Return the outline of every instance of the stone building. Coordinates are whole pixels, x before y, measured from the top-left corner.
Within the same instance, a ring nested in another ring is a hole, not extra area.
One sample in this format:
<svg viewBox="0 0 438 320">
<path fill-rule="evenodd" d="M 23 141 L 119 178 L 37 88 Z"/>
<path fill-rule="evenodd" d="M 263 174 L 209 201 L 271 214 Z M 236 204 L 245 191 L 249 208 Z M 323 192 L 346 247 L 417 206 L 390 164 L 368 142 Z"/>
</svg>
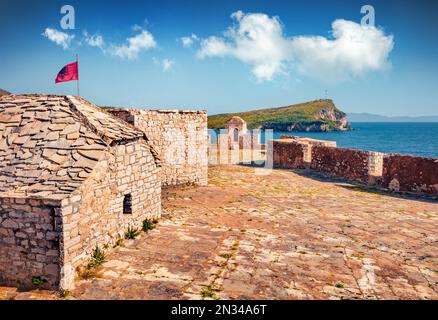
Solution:
<svg viewBox="0 0 438 320">
<path fill-rule="evenodd" d="M 161 208 L 161 183 L 158 176 L 160 161 L 157 153 L 143 132 L 82 99 L 70 96 L 36 95 L 8 95 L 0 97 L 0 282 L 12 285 L 28 287 L 34 278 L 44 280 L 44 287 L 60 287 L 66 289 L 73 287 L 76 268 L 87 263 L 90 259 L 93 248 L 113 243 L 123 236 L 128 226 L 140 226 L 144 219 L 159 217 Z"/>
<path fill-rule="evenodd" d="M 207 115 L 206 111 L 191 110 L 149 110 L 117 108 L 107 110 L 112 114 L 133 125 L 145 133 L 150 143 L 158 153 L 161 162 L 160 177 L 163 186 L 176 185 L 187 183 L 194 183 L 200 185 L 207 185 L 208 161 L 208 148 L 209 144 L 207 124 Z"/>
<path fill-rule="evenodd" d="M 232 116 L 227 122 L 225 126 L 225 133 L 221 133 L 217 135 L 216 139 L 217 143 L 216 148 L 223 150 L 256 149 L 260 149 L 262 148 L 259 130 L 248 130 L 246 121 L 241 118 L 237 116 Z"/>
<path fill-rule="evenodd" d="M 229 138 L 231 149 L 235 145 L 239 146 L 239 137 L 243 135 L 247 134 L 247 123 L 241 118 L 237 116 L 232 116 L 234 117 L 230 118 L 226 124 L 226 127 Z"/>
</svg>

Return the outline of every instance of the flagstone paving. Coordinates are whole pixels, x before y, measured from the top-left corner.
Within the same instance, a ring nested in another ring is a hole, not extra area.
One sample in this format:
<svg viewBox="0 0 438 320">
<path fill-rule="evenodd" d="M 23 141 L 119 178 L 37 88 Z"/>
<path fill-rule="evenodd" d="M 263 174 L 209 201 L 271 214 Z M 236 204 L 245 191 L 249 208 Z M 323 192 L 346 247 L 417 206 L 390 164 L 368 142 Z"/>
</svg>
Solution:
<svg viewBox="0 0 438 320">
<path fill-rule="evenodd" d="M 134 240 L 125 240 L 122 246 L 108 251 L 106 263 L 98 269 L 95 278 L 78 280 L 69 298 L 80 299 L 346 299 L 438 299 L 438 202 L 421 198 L 405 198 L 387 193 L 380 193 L 367 188 L 306 171 L 275 170 L 268 176 L 256 176 L 253 168 L 235 165 L 220 165 L 209 167 L 209 185 L 205 187 L 189 186 L 166 190 L 163 194 L 163 215 L 156 228 Z M 51 293 L 34 291 L 22 293 L 0 287 L 0 298 L 52 298 Z"/>
</svg>

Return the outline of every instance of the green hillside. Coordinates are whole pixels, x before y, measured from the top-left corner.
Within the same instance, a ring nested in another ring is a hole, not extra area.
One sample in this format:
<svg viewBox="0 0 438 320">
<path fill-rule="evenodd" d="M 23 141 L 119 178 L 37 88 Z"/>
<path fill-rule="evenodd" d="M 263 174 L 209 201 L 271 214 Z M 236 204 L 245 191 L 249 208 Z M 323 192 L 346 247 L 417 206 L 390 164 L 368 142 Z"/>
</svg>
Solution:
<svg viewBox="0 0 438 320">
<path fill-rule="evenodd" d="M 227 121 L 233 116 L 238 116 L 247 121 L 248 129 L 263 128 L 269 128 L 276 129 L 298 123 L 303 126 L 311 125 L 316 123 L 326 125 L 331 130 L 345 130 L 340 127 L 341 122 L 346 121 L 345 114 L 336 107 L 332 100 L 316 100 L 310 102 L 282 107 L 256 110 L 245 112 L 221 114 L 208 116 L 208 127 L 211 129 L 219 129 L 224 128 Z"/>
</svg>

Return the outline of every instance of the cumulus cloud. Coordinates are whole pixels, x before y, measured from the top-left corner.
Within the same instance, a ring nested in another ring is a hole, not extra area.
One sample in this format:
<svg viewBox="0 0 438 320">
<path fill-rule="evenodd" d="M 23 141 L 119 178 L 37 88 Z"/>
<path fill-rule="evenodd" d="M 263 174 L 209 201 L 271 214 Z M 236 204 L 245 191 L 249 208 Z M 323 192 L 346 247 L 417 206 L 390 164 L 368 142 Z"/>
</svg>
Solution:
<svg viewBox="0 0 438 320">
<path fill-rule="evenodd" d="M 116 45 L 112 46 L 110 50 L 111 54 L 120 58 L 130 60 L 138 58 L 140 52 L 148 50 L 157 46 L 156 42 L 152 34 L 146 30 L 142 29 L 137 26 L 135 30 L 139 32 L 138 34 L 134 36 L 127 39 L 126 44 L 120 45 Z"/>
<path fill-rule="evenodd" d="M 290 57 L 290 40 L 284 36 L 281 23 L 278 17 L 270 17 L 265 14 L 258 13 L 254 14 L 246 14 L 240 11 L 232 13 L 231 17 L 235 20 L 236 24 L 228 29 L 224 37 L 218 37 L 212 36 L 201 41 L 201 48 L 198 52 L 198 56 L 202 58 L 216 56 L 232 56 L 252 66 L 252 72 L 256 79 L 260 81 L 272 80 L 275 75 L 281 73 L 284 68 L 284 64 Z"/>
<path fill-rule="evenodd" d="M 58 45 L 63 47 L 63 49 L 68 49 L 74 37 L 74 35 L 70 35 L 61 31 L 51 28 L 46 28 L 42 35 Z"/>
<path fill-rule="evenodd" d="M 318 36 L 312 37 L 297 37 L 292 40 L 293 52 L 300 72 L 306 74 L 314 74 L 324 76 L 333 76 L 336 78 L 343 78 L 360 75 L 368 71 L 379 71 L 385 69 L 389 64 L 388 60 L 389 54 L 392 50 L 394 45 L 393 37 L 385 35 L 382 30 L 372 26 L 366 26 L 350 21 L 339 19 L 332 22 L 332 30 L 333 40 Z"/>
<path fill-rule="evenodd" d="M 97 48 L 103 49 L 105 44 L 105 42 L 102 36 L 100 35 L 94 34 L 96 35 L 91 35 L 86 31 L 84 31 L 83 34 L 85 43 L 92 47 L 99 47 Z"/>
<path fill-rule="evenodd" d="M 192 46 L 194 42 L 199 40 L 198 36 L 195 34 L 190 35 L 192 36 L 181 37 L 179 40 L 182 42 L 183 46 L 183 47 L 188 48 Z"/>
<path fill-rule="evenodd" d="M 246 14 L 241 11 L 237 11 L 231 15 L 234 23 L 221 37 L 211 36 L 201 41 L 201 45 L 197 54 L 199 58 L 214 57 L 233 57 L 251 66 L 251 72 L 258 81 L 269 81 L 279 74 L 294 70 L 305 75 L 325 79 L 342 79 L 360 75 L 366 72 L 383 70 L 388 64 L 388 58 L 394 44 L 393 37 L 385 34 L 382 30 L 373 26 L 367 26 L 341 19 L 335 20 L 332 24 L 331 38 L 319 36 L 303 36 L 287 37 L 284 33 L 282 24 L 279 18 L 260 13 L 250 13 Z"/>
</svg>

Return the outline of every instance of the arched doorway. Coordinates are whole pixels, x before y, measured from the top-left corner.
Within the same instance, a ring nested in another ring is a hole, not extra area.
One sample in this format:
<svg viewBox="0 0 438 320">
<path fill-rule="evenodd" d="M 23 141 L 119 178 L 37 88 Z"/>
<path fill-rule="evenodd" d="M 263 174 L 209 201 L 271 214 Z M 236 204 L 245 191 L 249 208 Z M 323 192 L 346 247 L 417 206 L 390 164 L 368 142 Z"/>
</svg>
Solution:
<svg viewBox="0 0 438 320">
<path fill-rule="evenodd" d="M 235 142 L 239 142 L 239 132 L 238 128 L 234 128 L 233 131 L 233 141 Z"/>
</svg>

